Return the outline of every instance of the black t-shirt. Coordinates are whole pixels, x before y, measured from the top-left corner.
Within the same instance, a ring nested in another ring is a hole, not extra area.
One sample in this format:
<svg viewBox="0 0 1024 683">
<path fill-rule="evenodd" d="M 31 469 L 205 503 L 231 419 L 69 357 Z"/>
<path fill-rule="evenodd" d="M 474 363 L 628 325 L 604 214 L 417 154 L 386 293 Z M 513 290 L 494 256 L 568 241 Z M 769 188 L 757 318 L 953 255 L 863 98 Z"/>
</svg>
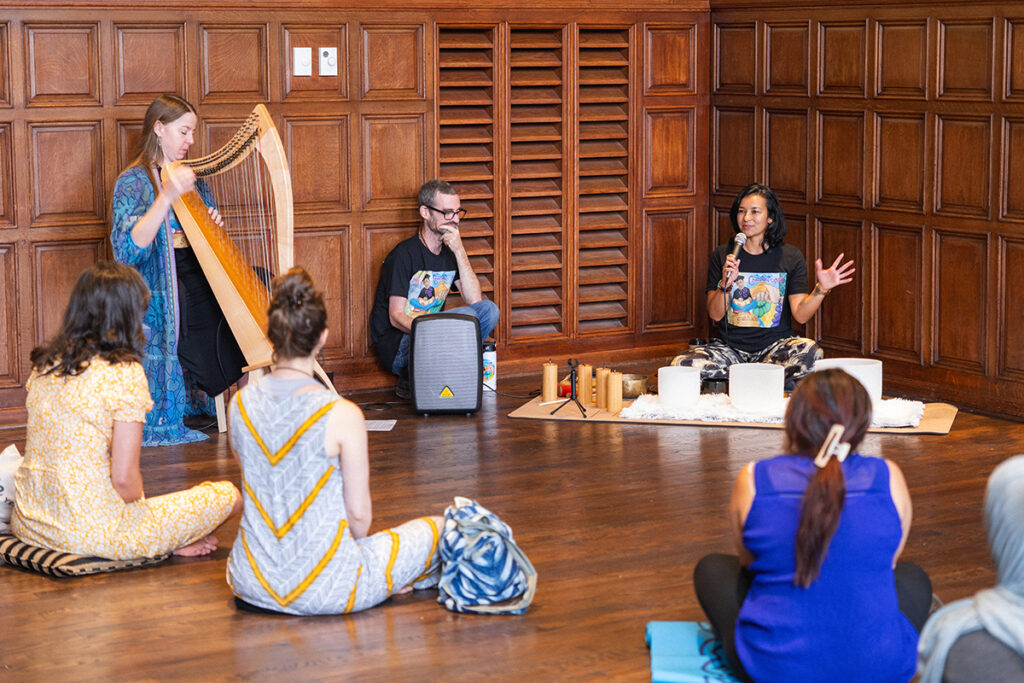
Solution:
<svg viewBox="0 0 1024 683">
<path fill-rule="evenodd" d="M 369 321 L 372 342 L 382 363 L 390 370 L 402 338 L 403 332 L 391 325 L 389 313 L 390 296 L 398 296 L 406 299 L 405 313 L 413 318 L 420 315 L 439 312 L 443 309 L 446 298 L 458 276 L 456 258 L 447 245 L 443 245 L 440 254 L 434 254 L 423 243 L 417 234 L 401 242 L 386 256 L 382 268 Z"/>
<path fill-rule="evenodd" d="M 731 347 L 748 352 L 758 351 L 783 338 L 793 336 L 788 295 L 809 293 L 806 261 L 800 249 L 783 243 L 755 256 L 740 250 L 739 276 L 726 295 L 726 316 L 718 323 L 719 337 Z M 708 269 L 706 291 L 715 290 L 721 279 L 725 259 L 730 250 L 730 243 L 718 247 L 712 255 Z"/>
</svg>

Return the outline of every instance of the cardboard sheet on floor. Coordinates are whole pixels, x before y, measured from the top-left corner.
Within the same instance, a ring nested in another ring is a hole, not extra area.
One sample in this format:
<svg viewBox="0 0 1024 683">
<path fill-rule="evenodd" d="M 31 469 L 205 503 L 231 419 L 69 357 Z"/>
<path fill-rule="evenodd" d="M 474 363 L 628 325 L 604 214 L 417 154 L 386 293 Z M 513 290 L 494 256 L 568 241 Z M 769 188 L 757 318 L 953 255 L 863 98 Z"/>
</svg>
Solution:
<svg viewBox="0 0 1024 683">
<path fill-rule="evenodd" d="M 587 408 L 587 418 L 583 417 L 577 407 L 573 404 L 565 405 L 552 416 L 551 411 L 558 407 L 559 403 L 540 405 L 541 401 L 539 396 L 508 414 L 510 418 L 553 420 L 608 422 L 631 424 L 659 424 L 708 427 L 737 427 L 782 429 L 784 425 L 780 423 L 728 422 L 661 419 L 626 419 L 592 406 Z M 921 421 L 917 427 L 904 427 L 870 428 L 870 432 L 879 433 L 923 435 L 927 434 L 944 435 L 949 433 L 958 410 L 955 406 L 943 403 L 926 403 Z"/>
</svg>

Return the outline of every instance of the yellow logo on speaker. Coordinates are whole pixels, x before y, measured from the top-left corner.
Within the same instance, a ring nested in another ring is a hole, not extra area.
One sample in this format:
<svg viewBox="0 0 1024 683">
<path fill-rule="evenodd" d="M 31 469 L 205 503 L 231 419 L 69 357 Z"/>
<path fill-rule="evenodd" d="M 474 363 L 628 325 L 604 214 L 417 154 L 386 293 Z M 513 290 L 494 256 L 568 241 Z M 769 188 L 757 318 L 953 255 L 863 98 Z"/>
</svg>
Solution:
<svg viewBox="0 0 1024 683">
<path fill-rule="evenodd" d="M 442 391 L 440 392 L 439 397 L 445 398 L 449 398 L 454 397 L 454 394 L 450 388 L 446 385 Z"/>
</svg>

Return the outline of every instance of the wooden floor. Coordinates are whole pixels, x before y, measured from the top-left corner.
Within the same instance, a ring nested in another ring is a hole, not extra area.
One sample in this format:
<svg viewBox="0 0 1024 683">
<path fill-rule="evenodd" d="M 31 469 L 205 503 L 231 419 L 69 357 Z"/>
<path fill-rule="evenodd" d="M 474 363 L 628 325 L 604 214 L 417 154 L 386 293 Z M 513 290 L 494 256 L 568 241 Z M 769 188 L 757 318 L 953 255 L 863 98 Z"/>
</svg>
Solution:
<svg viewBox="0 0 1024 683">
<path fill-rule="evenodd" d="M 427 590 L 352 616 L 305 618 L 255 615 L 236 611 L 224 579 L 226 557 L 237 526 L 233 521 L 221 532 L 222 547 L 211 558 L 176 559 L 154 568 L 60 581 L 6 567 L 0 568 L 0 679 L 9 680 L 474 680 L 650 680 L 643 628 L 649 620 L 696 620 L 703 617 L 693 594 L 691 572 L 701 555 L 732 548 L 726 533 L 726 503 L 735 475 L 745 462 L 779 453 L 784 435 L 778 430 L 680 427 L 510 420 L 506 415 L 524 400 L 486 394 L 482 411 L 474 416 L 418 417 L 406 405 L 366 413 L 369 419 L 398 419 L 393 432 L 370 434 L 375 531 L 426 513 L 440 514 L 455 494 L 477 498 L 508 521 L 539 572 L 539 587 L 533 607 L 521 617 L 465 616 L 446 612 Z M 995 580 L 980 521 L 984 482 L 996 463 L 1024 450 L 1024 425 L 961 412 L 949 436 L 868 435 L 861 452 L 888 456 L 903 468 L 913 496 L 915 518 L 905 556 L 930 572 L 938 595 L 945 601 L 963 597 Z M 239 479 L 225 436 L 215 436 L 201 445 L 145 450 L 142 465 L 148 495 L 157 495 L 209 479 Z M 502 379 L 500 391 L 523 394 L 539 385 L 539 378 Z M 0 431 L 0 446 L 12 441 L 23 447 L 24 430 Z M 389 391 L 351 395 L 354 401 L 391 400 Z"/>
</svg>

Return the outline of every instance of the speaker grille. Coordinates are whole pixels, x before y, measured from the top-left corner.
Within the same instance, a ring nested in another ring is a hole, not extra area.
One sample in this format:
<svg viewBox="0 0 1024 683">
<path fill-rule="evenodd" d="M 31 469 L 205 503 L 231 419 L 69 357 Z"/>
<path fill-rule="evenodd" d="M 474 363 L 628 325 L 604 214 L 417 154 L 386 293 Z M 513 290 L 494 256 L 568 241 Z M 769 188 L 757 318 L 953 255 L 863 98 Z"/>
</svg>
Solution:
<svg viewBox="0 0 1024 683">
<path fill-rule="evenodd" d="M 436 314 L 417 318 L 413 321 L 410 362 L 410 381 L 414 408 L 421 412 L 474 412 L 480 408 L 482 376 L 482 360 L 479 324 L 475 317 L 456 314 Z"/>
</svg>

